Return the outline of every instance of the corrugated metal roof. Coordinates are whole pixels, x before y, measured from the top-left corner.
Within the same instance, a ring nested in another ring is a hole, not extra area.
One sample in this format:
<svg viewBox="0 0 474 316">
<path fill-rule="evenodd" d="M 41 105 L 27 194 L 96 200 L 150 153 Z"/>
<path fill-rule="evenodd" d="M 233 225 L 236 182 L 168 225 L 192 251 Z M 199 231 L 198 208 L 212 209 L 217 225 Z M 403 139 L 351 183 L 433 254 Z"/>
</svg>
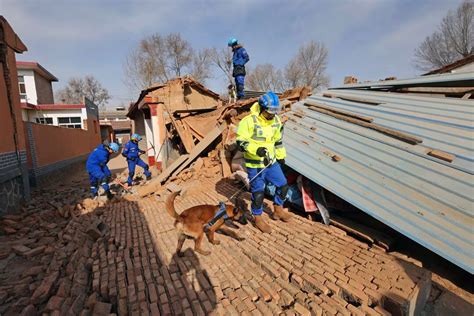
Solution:
<svg viewBox="0 0 474 316">
<path fill-rule="evenodd" d="M 332 89 L 337 89 L 370 88 L 374 89 L 379 88 L 389 88 L 393 86 L 403 87 L 404 86 L 436 86 L 449 87 L 453 86 L 458 87 L 474 87 L 474 73 L 469 73 L 437 74 L 424 76 L 411 79 L 390 80 L 382 81 L 376 81 L 363 83 L 351 84 L 347 84 L 343 86 L 331 88 Z"/>
<path fill-rule="evenodd" d="M 288 154 L 287 165 L 369 214 L 473 274 L 473 259 L 474 247 L 472 242 L 474 222 L 474 102 L 470 100 L 403 95 L 394 93 L 353 90 L 330 90 L 329 93 L 351 98 L 376 101 L 380 105 L 374 105 L 337 98 L 328 98 L 318 94 L 294 105 L 291 112 L 287 114 L 290 120 L 286 123 L 284 141 Z M 323 105 L 373 118 L 373 123 L 385 127 L 422 138 L 422 144 L 412 145 L 376 131 L 309 109 L 303 102 Z M 450 163 L 426 154 L 431 148 L 454 154 L 456 158 Z M 336 162 L 332 158 L 335 154 L 343 159 Z"/>
</svg>

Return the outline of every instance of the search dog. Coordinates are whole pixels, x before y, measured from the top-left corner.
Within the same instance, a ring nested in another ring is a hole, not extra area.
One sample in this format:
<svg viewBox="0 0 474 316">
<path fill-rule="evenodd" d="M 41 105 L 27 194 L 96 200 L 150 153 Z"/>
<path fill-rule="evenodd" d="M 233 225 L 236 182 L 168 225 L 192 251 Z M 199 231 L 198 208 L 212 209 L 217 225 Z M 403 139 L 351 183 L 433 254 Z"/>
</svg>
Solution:
<svg viewBox="0 0 474 316">
<path fill-rule="evenodd" d="M 181 250 L 186 239 L 191 238 L 195 240 L 195 245 L 194 250 L 203 255 L 209 255 L 210 251 L 202 249 L 202 240 L 205 233 L 211 244 L 216 245 L 220 244 L 220 241 L 215 239 L 214 234 L 219 229 L 226 234 L 238 240 L 244 240 L 237 233 L 223 226 L 224 222 L 224 216 L 220 217 L 211 227 L 206 226 L 216 215 L 220 210 L 220 205 L 199 205 L 189 208 L 178 214 L 175 209 L 174 202 L 176 197 L 180 191 L 169 194 L 166 200 L 166 209 L 169 215 L 175 219 L 174 227 L 178 230 L 178 239 L 177 252 L 178 256 L 183 256 Z M 245 216 L 241 208 L 225 204 L 225 213 L 229 219 L 240 221 Z"/>
</svg>

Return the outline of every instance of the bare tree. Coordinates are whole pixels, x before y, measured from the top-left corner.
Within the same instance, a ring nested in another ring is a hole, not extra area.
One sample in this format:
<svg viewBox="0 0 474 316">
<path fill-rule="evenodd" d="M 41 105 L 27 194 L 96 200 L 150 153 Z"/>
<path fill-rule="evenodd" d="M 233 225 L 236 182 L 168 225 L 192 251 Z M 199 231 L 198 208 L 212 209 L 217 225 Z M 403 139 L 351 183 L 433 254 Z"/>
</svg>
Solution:
<svg viewBox="0 0 474 316">
<path fill-rule="evenodd" d="M 169 72 L 173 74 L 179 78 L 182 74 L 184 67 L 188 66 L 191 64 L 193 57 L 193 52 L 191 46 L 187 41 L 183 39 L 179 33 L 169 34 L 166 38 L 166 51 L 168 62 Z"/>
<path fill-rule="evenodd" d="M 328 52 L 324 44 L 314 41 L 310 41 L 309 43 L 300 47 L 298 53 L 287 65 L 284 72 L 285 82 L 286 88 L 293 88 L 299 86 L 310 86 L 314 91 L 328 86 L 329 82 L 329 79 L 325 72 L 326 72 Z"/>
<path fill-rule="evenodd" d="M 454 11 L 449 11 L 440 24 L 439 29 L 425 39 L 415 51 L 415 67 L 421 70 L 426 71 L 441 67 L 451 63 L 461 58 L 466 57 L 474 53 L 474 2 L 466 0 Z"/>
<path fill-rule="evenodd" d="M 203 49 L 203 50 L 195 52 L 193 55 L 192 63 L 190 69 L 190 73 L 193 78 L 201 83 L 205 83 L 205 81 L 211 77 L 211 68 L 210 70 L 211 62 L 211 49 Z"/>
<path fill-rule="evenodd" d="M 194 58 L 198 60 L 203 56 L 194 56 L 192 47 L 189 42 L 182 38 L 179 33 L 172 33 L 164 37 L 159 34 L 154 34 L 141 40 L 137 48 L 131 51 L 125 60 L 124 66 L 125 82 L 129 87 L 133 91 L 141 90 L 155 83 L 162 83 L 167 81 L 172 78 L 190 74 L 195 68 L 193 64 Z"/>
<path fill-rule="evenodd" d="M 221 49 L 219 50 L 215 48 L 214 48 L 210 50 L 210 56 L 211 64 L 223 73 L 229 81 L 231 83 L 233 82 L 232 75 L 232 51 L 229 49 Z"/>
<path fill-rule="evenodd" d="M 107 89 L 103 88 L 99 81 L 92 76 L 90 75 L 83 78 L 74 77 L 69 80 L 67 86 L 62 89 L 58 90 L 56 94 L 56 99 L 67 104 L 77 104 L 83 102 L 83 97 L 85 96 L 95 104 L 102 107 L 105 106 L 110 98 L 110 96 Z"/>
<path fill-rule="evenodd" d="M 246 84 L 250 90 L 261 91 L 267 91 L 271 90 L 277 92 L 283 92 L 284 88 L 284 80 L 282 72 L 276 68 L 272 64 L 268 64 L 257 65 L 254 69 L 249 71 L 246 80 Z"/>
</svg>

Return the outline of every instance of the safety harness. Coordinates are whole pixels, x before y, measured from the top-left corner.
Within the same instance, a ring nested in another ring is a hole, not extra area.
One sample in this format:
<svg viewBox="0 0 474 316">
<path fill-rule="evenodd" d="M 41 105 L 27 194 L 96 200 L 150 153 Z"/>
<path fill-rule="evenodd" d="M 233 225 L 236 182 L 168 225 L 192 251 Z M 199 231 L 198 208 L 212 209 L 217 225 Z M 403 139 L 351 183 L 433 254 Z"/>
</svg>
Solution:
<svg viewBox="0 0 474 316">
<path fill-rule="evenodd" d="M 219 219 L 223 217 L 224 219 L 225 220 L 229 218 L 229 217 L 226 212 L 226 207 L 225 203 L 221 201 L 220 203 L 219 201 L 219 209 L 218 211 L 210 221 L 206 224 L 205 229 L 210 229 Z"/>
</svg>

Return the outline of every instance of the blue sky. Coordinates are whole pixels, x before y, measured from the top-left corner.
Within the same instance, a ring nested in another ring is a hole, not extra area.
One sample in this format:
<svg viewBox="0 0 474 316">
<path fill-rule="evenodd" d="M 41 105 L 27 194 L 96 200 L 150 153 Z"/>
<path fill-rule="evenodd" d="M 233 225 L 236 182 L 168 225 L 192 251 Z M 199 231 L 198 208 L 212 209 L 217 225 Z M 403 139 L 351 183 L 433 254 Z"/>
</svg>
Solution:
<svg viewBox="0 0 474 316">
<path fill-rule="evenodd" d="M 250 66 L 268 62 L 282 68 L 295 54 L 301 44 L 311 40 L 323 41 L 329 51 L 329 61 L 327 71 L 333 85 L 341 84 L 345 75 L 354 75 L 362 80 L 375 80 L 391 76 L 402 78 L 412 77 L 419 74 L 412 64 L 414 50 L 423 39 L 435 30 L 449 9 L 456 9 L 462 0 L 315 0 L 311 1 L 247 0 L 200 0 L 137 1 L 114 0 L 91 1 L 87 0 L 0 0 L 0 12 L 9 22 L 28 48 L 28 52 L 17 56 L 18 60 L 37 61 L 59 78 L 59 82 L 54 84 L 55 91 L 65 85 L 70 77 L 92 74 L 108 89 L 113 98 L 108 102 L 111 107 L 137 99 L 138 95 L 131 94 L 123 82 L 123 63 L 127 54 L 136 46 L 140 39 L 156 32 L 163 34 L 178 32 L 197 49 L 208 47 L 226 47 L 228 37 L 234 36 L 244 43 L 251 57 Z M 217 92 L 224 92 L 225 80 L 222 76 L 208 81 L 206 85 Z"/>
</svg>

